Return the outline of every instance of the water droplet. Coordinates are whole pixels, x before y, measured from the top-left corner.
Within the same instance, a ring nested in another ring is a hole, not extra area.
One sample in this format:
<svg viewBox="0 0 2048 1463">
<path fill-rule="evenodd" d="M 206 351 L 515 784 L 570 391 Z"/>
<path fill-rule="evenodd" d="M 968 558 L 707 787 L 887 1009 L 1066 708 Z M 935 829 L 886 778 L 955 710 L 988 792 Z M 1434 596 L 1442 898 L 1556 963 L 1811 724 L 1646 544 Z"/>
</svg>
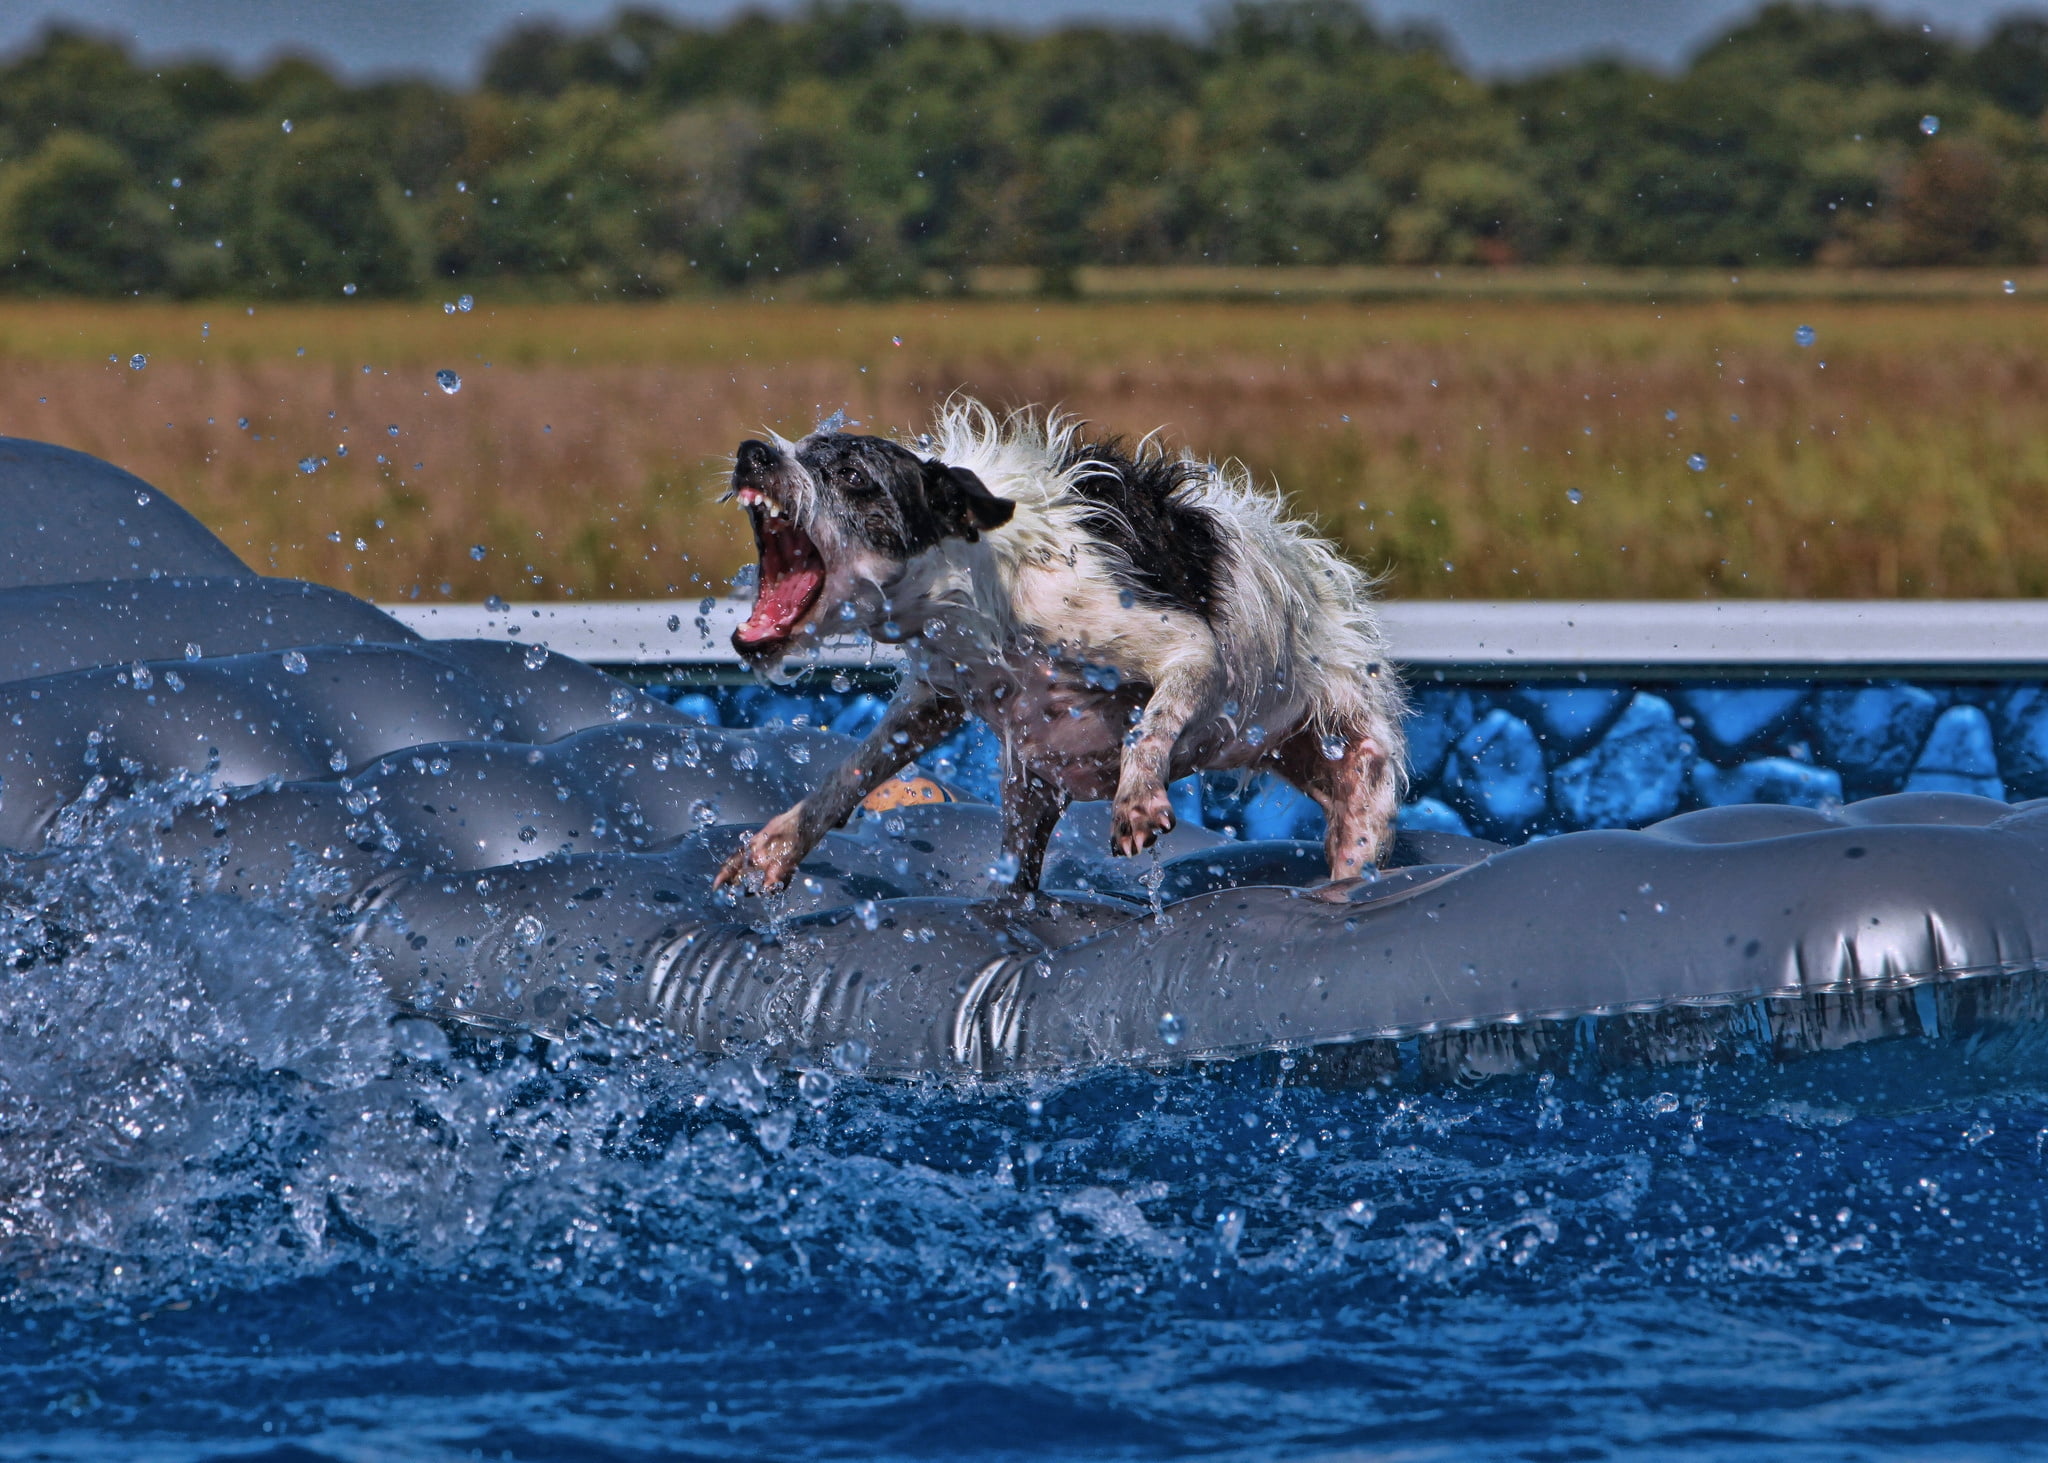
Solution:
<svg viewBox="0 0 2048 1463">
<path fill-rule="evenodd" d="M 1941 121 L 1939 117 L 1931 113 L 1922 117 L 1918 125 L 1922 134 L 1931 137 L 1940 131 Z"/>
<path fill-rule="evenodd" d="M 396 438 L 400 432 L 400 427 L 396 424 L 391 424 L 386 428 L 388 437 Z"/>
<path fill-rule="evenodd" d="M 863 928 L 871 932 L 879 927 L 879 915 L 877 905 L 873 899 L 860 901 L 855 907 L 855 912 Z"/>
<path fill-rule="evenodd" d="M 239 429 L 247 430 L 249 426 L 249 419 L 245 416 L 237 417 L 237 425 Z"/>
<path fill-rule="evenodd" d="M 472 312 L 474 305 L 474 297 L 468 294 L 460 295 L 456 303 L 459 310 L 464 313 Z"/>
<path fill-rule="evenodd" d="M 538 645 L 529 645 L 526 650 L 523 659 L 525 667 L 529 670 L 539 670 L 546 664 L 549 658 L 549 653 L 545 647 Z"/>
<path fill-rule="evenodd" d="M 128 363 L 131 369 L 138 371 L 145 369 L 147 365 L 147 356 L 141 353 L 133 354 Z"/>
<path fill-rule="evenodd" d="M 901 335 L 891 337 L 892 346 L 902 347 L 903 341 Z"/>
<path fill-rule="evenodd" d="M 486 609 L 493 612 L 505 612 L 509 607 L 508 603 L 500 596 L 494 594 L 487 597 L 485 604 Z"/>
<path fill-rule="evenodd" d="M 1583 495 L 1582 491 L 1576 488 L 1568 489 L 1566 495 L 1569 502 L 1575 505 L 1579 503 L 1583 500 Z"/>
<path fill-rule="evenodd" d="M 200 644 L 196 642 L 188 642 L 184 648 L 184 658 L 189 662 L 195 662 L 201 659 L 203 654 Z"/>
<path fill-rule="evenodd" d="M 842 1073 L 851 1074 L 863 1070 L 868 1062 L 870 1050 L 867 1044 L 857 1038 L 852 1038 L 830 1049 L 828 1057 L 834 1067 Z"/>
<path fill-rule="evenodd" d="M 310 475 L 318 470 L 320 463 L 316 457 L 307 457 L 299 461 L 298 468 L 301 473 Z"/>
<path fill-rule="evenodd" d="M 481 561 L 487 556 L 488 550 L 486 546 L 479 544 L 472 546 L 469 551 L 469 555 L 473 561 Z"/>
<path fill-rule="evenodd" d="M 837 671 L 833 676 L 830 683 L 833 691 L 840 694 L 844 694 L 850 691 L 853 683 L 850 677 L 843 671 Z"/>
<path fill-rule="evenodd" d="M 1678 413 L 1673 409 L 1667 409 L 1664 414 L 1664 419 L 1668 422 L 1675 422 L 1678 417 Z"/>
<path fill-rule="evenodd" d="M 1445 560 L 1442 563 L 1442 570 L 1447 573 L 1454 572 L 1454 561 Z"/>
<path fill-rule="evenodd" d="M 827 1104 L 838 1082 L 831 1074 L 820 1071 L 806 1071 L 798 1079 L 799 1096 L 814 1106 L 821 1107 Z"/>
<path fill-rule="evenodd" d="M 608 702 L 609 708 L 614 718 L 623 719 L 630 716 L 635 706 L 635 698 L 633 692 L 625 686 L 620 686 L 611 691 Z"/>
<path fill-rule="evenodd" d="M 1179 1016 L 1169 1011 L 1161 1015 L 1157 1023 L 1157 1029 L 1161 1040 L 1169 1047 L 1178 1045 L 1185 1031 L 1185 1024 Z"/>
<path fill-rule="evenodd" d="M 444 314 L 452 316 L 456 311 L 456 307 L 453 301 L 446 301 L 443 305 Z"/>
<path fill-rule="evenodd" d="M 297 650 L 292 650 L 285 653 L 282 659 L 283 667 L 288 673 L 297 674 L 306 674 L 308 670 L 308 662 L 303 653 Z"/>
<path fill-rule="evenodd" d="M 353 282 L 343 284 L 342 293 L 346 296 L 353 296 L 357 291 L 357 287 Z"/>
<path fill-rule="evenodd" d="M 2005 294 L 2010 295 L 2015 294 L 2017 289 L 2016 282 L 2011 279 L 2007 279 L 2002 282 L 2002 289 Z"/>
<path fill-rule="evenodd" d="M 153 684 L 153 674 L 147 665 L 137 661 L 133 666 L 130 673 L 132 683 L 135 688 L 146 689 Z"/>
<path fill-rule="evenodd" d="M 1810 348 L 1816 343 L 1817 333 L 1813 326 L 1802 324 L 1795 329 L 1794 335 L 1796 343 L 1803 348 Z"/>
<path fill-rule="evenodd" d="M 289 119 L 282 120 L 282 131 L 287 134 L 293 133 L 293 122 Z"/>
<path fill-rule="evenodd" d="M 1689 469 L 1695 472 L 1701 472 L 1707 469 L 1708 460 L 1703 454 L 1695 453 L 1686 458 L 1686 464 Z"/>
<path fill-rule="evenodd" d="M 536 916 L 529 914 L 521 917 L 514 925 L 513 932 L 520 944 L 529 948 L 539 944 L 545 933 L 545 927 Z"/>
<path fill-rule="evenodd" d="M 349 764 L 348 756 L 344 751 L 337 749 L 331 753 L 328 762 L 330 769 L 337 772 L 345 771 Z"/>
<path fill-rule="evenodd" d="M 461 389 L 462 381 L 458 373 L 451 369 L 442 368 L 436 372 L 435 379 L 438 386 L 446 394 L 453 395 Z"/>
<path fill-rule="evenodd" d="M 1346 750 L 1346 743 L 1342 737 L 1334 734 L 1324 734 L 1320 740 L 1321 751 L 1326 760 L 1342 761 Z"/>
<path fill-rule="evenodd" d="M 333 543 L 340 543 L 343 538 L 339 530 L 333 530 L 328 535 L 328 540 Z"/>
</svg>

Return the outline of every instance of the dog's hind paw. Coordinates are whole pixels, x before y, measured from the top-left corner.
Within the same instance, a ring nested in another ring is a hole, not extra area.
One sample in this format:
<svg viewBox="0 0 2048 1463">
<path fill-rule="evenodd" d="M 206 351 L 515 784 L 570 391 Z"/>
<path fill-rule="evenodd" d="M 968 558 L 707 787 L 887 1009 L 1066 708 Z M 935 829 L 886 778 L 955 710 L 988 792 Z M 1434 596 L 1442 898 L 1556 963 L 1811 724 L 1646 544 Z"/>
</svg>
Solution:
<svg viewBox="0 0 2048 1463">
<path fill-rule="evenodd" d="M 1111 839 L 1113 851 L 1120 856 L 1131 857 L 1142 852 L 1176 825 L 1170 799 L 1163 786 L 1155 785 L 1130 794 L 1119 793 L 1114 803 Z"/>
</svg>

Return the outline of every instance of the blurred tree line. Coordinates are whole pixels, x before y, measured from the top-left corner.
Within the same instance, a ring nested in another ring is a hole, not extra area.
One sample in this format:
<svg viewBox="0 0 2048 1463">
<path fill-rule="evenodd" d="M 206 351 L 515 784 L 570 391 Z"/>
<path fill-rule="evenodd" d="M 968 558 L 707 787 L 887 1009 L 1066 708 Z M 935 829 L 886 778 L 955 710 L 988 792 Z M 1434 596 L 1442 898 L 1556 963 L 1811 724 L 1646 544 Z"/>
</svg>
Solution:
<svg viewBox="0 0 2048 1463">
<path fill-rule="evenodd" d="M 984 265 L 1037 266 L 1056 284 L 1080 264 L 1604 262 L 1627 265 L 1968 264 L 2048 259 L 2048 19 L 2014 17 L 1973 49 L 1863 10 L 1775 3 L 1671 76 L 1600 60 L 1504 83 L 1467 76 L 1428 33 L 1385 31 L 1345 2 L 1243 3 L 1216 13 L 1205 34 L 1082 26 L 1029 35 L 911 16 L 892 4 L 858 0 L 701 28 L 630 10 L 589 34 L 527 28 L 502 41 L 470 93 L 409 79 L 350 86 L 303 59 L 243 77 L 211 64 L 140 65 L 113 41 L 59 29 L 0 68 L 0 280 L 17 293 L 408 295 L 439 281 L 516 280 L 524 293 L 649 295 L 819 276 L 854 294 L 930 288 Z"/>
</svg>

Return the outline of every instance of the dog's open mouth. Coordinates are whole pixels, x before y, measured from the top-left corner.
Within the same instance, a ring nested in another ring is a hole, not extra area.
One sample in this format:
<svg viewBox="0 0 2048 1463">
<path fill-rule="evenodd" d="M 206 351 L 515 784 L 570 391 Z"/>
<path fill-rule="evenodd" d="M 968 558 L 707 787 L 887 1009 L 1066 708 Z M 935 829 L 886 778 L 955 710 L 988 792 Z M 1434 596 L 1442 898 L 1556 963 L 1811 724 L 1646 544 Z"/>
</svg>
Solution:
<svg viewBox="0 0 2048 1463">
<path fill-rule="evenodd" d="M 749 515 L 756 540 L 759 563 L 757 596 L 751 616 L 732 636 L 734 646 L 742 655 L 757 656 L 773 651 L 788 641 L 821 595 L 825 579 L 824 562 L 815 544 L 789 517 L 783 507 L 755 488 L 742 488 L 737 496 Z"/>
</svg>

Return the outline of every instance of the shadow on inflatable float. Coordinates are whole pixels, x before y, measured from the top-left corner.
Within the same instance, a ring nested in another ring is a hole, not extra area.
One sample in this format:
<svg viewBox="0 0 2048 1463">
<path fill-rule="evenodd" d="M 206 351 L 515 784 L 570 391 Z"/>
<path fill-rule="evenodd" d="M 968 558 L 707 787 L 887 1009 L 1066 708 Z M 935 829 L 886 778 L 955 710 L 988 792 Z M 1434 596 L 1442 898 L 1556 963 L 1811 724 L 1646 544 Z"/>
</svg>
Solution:
<svg viewBox="0 0 2048 1463">
<path fill-rule="evenodd" d="M 746 831 L 799 797 L 852 743 L 824 730 L 708 728 L 592 668 L 519 642 L 425 641 L 372 606 L 328 588 L 256 576 L 194 519 L 149 485 L 94 458 L 41 443 L 0 441 L 0 847 L 16 891 L 111 798 L 171 780 L 205 788 L 159 830 L 162 853 L 192 862 L 212 889 L 262 901 L 320 896 L 344 945 L 376 968 L 406 1010 L 563 1037 L 582 1023 L 666 1023 L 708 1054 L 769 1052 L 887 1075 L 990 1077 L 1120 1063 L 1162 1066 L 1284 1051 L 1325 1081 L 1478 1076 L 1592 1058 L 1611 1064 L 1711 1059 L 1757 1049 L 1781 1056 L 1889 1036 L 1969 1033 L 2041 1017 L 2036 951 L 2048 941 L 2048 807 L 1932 792 L 1875 798 L 1833 812 L 1758 804 L 1687 813 L 1638 831 L 1580 832 L 1513 849 L 1451 834 L 1406 833 L 1378 879 L 1326 885 L 1319 847 L 1291 842 L 1237 843 L 1184 824 L 1150 861 L 1107 857 L 1107 805 L 1077 805 L 1060 826 L 1040 896 L 991 898 L 1000 837 L 996 809 L 958 796 L 866 815 L 826 840 L 785 894 L 758 901 L 713 894 L 709 876 Z"/>
</svg>

